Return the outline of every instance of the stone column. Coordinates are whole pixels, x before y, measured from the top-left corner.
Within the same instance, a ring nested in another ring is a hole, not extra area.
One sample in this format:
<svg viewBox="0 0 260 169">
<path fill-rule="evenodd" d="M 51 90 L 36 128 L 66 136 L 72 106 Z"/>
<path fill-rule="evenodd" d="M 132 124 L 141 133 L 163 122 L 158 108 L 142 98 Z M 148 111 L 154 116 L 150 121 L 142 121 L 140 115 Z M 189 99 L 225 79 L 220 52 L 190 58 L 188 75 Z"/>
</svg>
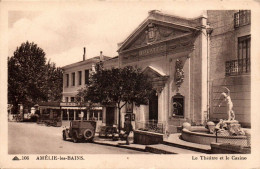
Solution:
<svg viewBox="0 0 260 169">
<path fill-rule="evenodd" d="M 202 86 L 201 95 L 201 123 L 205 122 L 206 118 L 205 119 L 205 114 L 207 114 L 207 79 L 208 75 L 207 62 L 207 34 L 206 29 L 202 29 L 201 38 L 201 78 L 201 88 Z M 201 24 L 204 26 L 208 25 L 207 24 L 207 18 L 203 17 L 202 16 Z"/>
<path fill-rule="evenodd" d="M 83 121 L 84 113 L 84 111 L 81 111 L 81 121 Z"/>
<path fill-rule="evenodd" d="M 70 117 L 69 113 L 69 109 L 67 109 L 68 120 L 69 122 L 69 115 Z"/>
<path fill-rule="evenodd" d="M 76 120 L 76 110 L 74 110 L 74 120 Z"/>
<path fill-rule="evenodd" d="M 90 113 L 88 109 L 87 111 L 87 120 L 89 120 L 89 113 Z"/>
<path fill-rule="evenodd" d="M 100 121 L 100 111 L 98 111 L 98 117 L 97 121 Z"/>
<path fill-rule="evenodd" d="M 60 110 L 61 116 L 61 122 L 63 119 L 63 110 L 62 109 Z"/>
</svg>

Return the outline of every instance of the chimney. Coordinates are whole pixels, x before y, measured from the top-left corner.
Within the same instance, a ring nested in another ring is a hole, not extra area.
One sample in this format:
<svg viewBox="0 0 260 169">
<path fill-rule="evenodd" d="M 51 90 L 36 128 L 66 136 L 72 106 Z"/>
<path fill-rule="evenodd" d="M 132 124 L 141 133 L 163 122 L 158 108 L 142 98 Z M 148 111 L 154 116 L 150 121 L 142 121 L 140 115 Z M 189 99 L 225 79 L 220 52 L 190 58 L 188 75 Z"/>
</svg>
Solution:
<svg viewBox="0 0 260 169">
<path fill-rule="evenodd" d="M 83 61 L 85 61 L 85 56 L 86 48 L 84 46 L 83 51 Z"/>
<path fill-rule="evenodd" d="M 100 51 L 100 61 L 104 61 L 104 57 L 102 53 L 104 52 Z"/>
</svg>

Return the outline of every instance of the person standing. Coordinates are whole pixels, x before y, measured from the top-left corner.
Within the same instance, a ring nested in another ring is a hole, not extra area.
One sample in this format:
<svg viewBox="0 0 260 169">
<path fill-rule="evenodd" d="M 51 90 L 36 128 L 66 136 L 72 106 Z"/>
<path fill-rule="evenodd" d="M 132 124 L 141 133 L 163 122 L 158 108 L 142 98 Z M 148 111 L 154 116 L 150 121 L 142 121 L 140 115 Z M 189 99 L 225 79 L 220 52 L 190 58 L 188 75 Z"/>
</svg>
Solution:
<svg viewBox="0 0 260 169">
<path fill-rule="evenodd" d="M 124 126 L 126 138 L 126 145 L 129 145 L 129 135 L 132 130 L 133 132 L 133 128 L 130 120 L 128 116 L 127 116 L 124 123 Z"/>
</svg>

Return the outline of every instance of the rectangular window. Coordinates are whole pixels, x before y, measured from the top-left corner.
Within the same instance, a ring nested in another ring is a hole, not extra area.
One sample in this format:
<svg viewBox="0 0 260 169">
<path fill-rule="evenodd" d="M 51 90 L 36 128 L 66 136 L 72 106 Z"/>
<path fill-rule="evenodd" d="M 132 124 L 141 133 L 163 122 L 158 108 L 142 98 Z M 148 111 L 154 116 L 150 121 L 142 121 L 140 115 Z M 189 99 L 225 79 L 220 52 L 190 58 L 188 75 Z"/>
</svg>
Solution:
<svg viewBox="0 0 260 169">
<path fill-rule="evenodd" d="M 239 10 L 239 12 L 235 13 L 234 16 L 234 27 L 237 28 L 241 26 L 247 25 L 251 23 L 251 11 L 249 10 Z"/>
<path fill-rule="evenodd" d="M 245 73 L 249 73 L 251 68 L 250 63 L 251 51 L 250 53 L 251 47 L 251 39 L 250 35 L 241 37 L 238 38 L 237 55 L 237 59 L 235 60 L 226 61 L 226 76 L 237 75 Z"/>
<path fill-rule="evenodd" d="M 69 74 L 66 74 L 66 87 L 70 86 L 69 85 Z"/>
<path fill-rule="evenodd" d="M 74 102 L 75 100 L 75 98 L 73 97 L 71 97 L 71 102 Z"/>
<path fill-rule="evenodd" d="M 250 35 L 246 36 L 240 37 L 238 39 L 238 71 L 241 72 L 249 72 L 250 70 L 250 57 L 251 43 L 251 39 Z"/>
<path fill-rule="evenodd" d="M 91 121 L 92 120 L 97 121 L 98 120 L 102 121 L 102 111 L 98 110 L 92 110 L 94 111 L 90 111 L 89 117 Z"/>
<path fill-rule="evenodd" d="M 85 70 L 85 84 L 89 84 L 89 70 Z"/>
<path fill-rule="evenodd" d="M 78 71 L 78 85 L 81 85 L 82 83 L 82 71 Z"/>
<path fill-rule="evenodd" d="M 65 102 L 68 102 L 68 97 L 65 97 Z"/>
<path fill-rule="evenodd" d="M 72 86 L 75 86 L 75 73 L 76 72 L 72 73 Z"/>
</svg>

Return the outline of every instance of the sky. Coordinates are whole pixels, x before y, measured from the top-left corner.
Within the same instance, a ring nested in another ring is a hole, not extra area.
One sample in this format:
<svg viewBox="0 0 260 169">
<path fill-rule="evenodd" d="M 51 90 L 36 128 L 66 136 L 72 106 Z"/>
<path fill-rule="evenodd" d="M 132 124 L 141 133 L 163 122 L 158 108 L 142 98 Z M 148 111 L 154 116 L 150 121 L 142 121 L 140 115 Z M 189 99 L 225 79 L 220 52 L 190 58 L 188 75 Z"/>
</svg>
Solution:
<svg viewBox="0 0 260 169">
<path fill-rule="evenodd" d="M 63 66 L 80 61 L 82 60 L 83 52 L 83 47 L 86 47 L 86 58 L 98 56 L 102 50 L 104 55 L 112 57 L 117 56 L 118 43 L 124 41 L 142 21 L 146 19 L 150 10 L 158 10 L 175 15 L 189 18 L 198 16 L 202 14 L 202 10 L 183 10 L 174 9 L 174 4 L 171 2 L 143 2 L 139 3 L 135 2 L 112 2 L 92 1 L 87 3 L 77 4 L 75 9 L 74 7 L 64 9 L 57 6 L 48 8 L 41 9 L 37 8 L 37 10 L 33 9 L 12 10 L 8 11 L 8 47 L 9 45 L 8 55 L 12 56 L 17 47 L 22 43 L 27 41 L 36 43 L 41 48 L 45 51 L 47 60 L 48 58 L 58 66 Z"/>
</svg>

